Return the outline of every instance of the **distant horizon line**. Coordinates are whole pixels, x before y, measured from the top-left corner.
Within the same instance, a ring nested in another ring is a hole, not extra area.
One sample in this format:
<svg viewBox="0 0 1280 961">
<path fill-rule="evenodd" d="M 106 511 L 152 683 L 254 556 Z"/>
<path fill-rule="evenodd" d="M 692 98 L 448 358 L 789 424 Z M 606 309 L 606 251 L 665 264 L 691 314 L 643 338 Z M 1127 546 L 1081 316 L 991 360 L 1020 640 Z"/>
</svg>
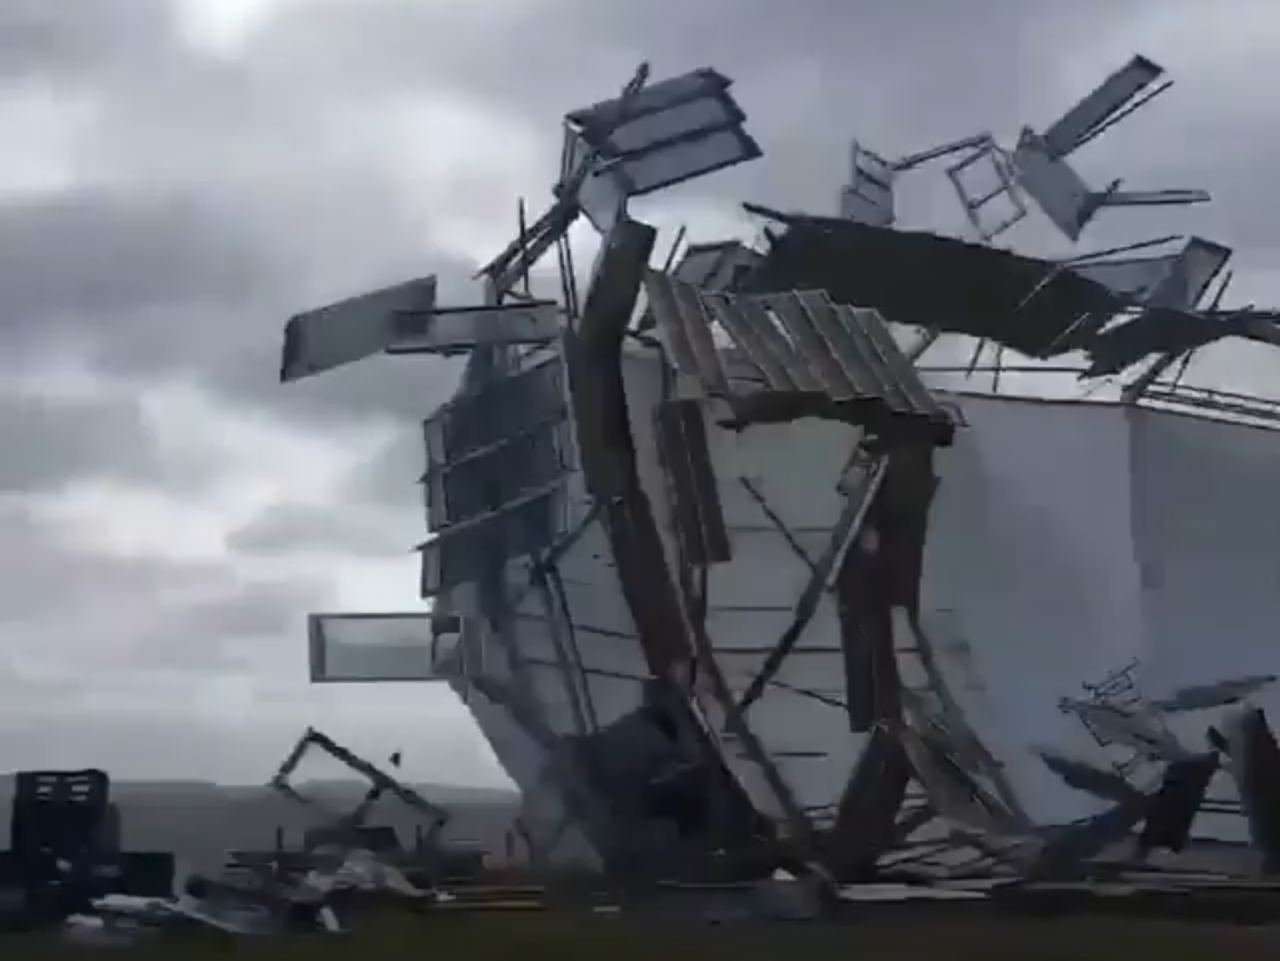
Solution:
<svg viewBox="0 0 1280 961">
<path fill-rule="evenodd" d="M 186 784 L 222 787 L 271 789 L 271 784 L 266 781 L 216 780 L 195 777 L 133 776 L 110 776 L 113 784 Z M 519 790 L 514 786 L 489 785 L 440 781 L 429 779 L 406 779 L 406 784 L 427 784 L 437 788 L 494 793 L 518 794 Z M 316 784 L 347 784 L 362 785 L 368 783 L 356 775 L 348 778 L 332 777 L 302 778 L 297 780 L 297 785 Z M 12 779 L 22 773 L 36 770 L 49 771 L 86 770 L 62 768 L 26 768 L 20 770 L 0 771 L 0 779 Z"/>
</svg>

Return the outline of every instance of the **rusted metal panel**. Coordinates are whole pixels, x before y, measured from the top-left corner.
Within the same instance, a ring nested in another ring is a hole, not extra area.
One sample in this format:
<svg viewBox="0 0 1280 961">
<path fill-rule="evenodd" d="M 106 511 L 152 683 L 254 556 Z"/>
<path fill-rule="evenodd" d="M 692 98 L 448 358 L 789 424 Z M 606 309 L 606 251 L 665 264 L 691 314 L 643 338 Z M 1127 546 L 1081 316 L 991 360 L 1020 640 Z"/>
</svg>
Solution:
<svg viewBox="0 0 1280 961">
<path fill-rule="evenodd" d="M 710 454 L 701 404 L 695 400 L 661 402 L 655 413 L 659 442 L 671 484 L 676 532 L 680 540 L 684 558 L 688 563 L 702 566 L 730 561 L 731 551 Z"/>
</svg>

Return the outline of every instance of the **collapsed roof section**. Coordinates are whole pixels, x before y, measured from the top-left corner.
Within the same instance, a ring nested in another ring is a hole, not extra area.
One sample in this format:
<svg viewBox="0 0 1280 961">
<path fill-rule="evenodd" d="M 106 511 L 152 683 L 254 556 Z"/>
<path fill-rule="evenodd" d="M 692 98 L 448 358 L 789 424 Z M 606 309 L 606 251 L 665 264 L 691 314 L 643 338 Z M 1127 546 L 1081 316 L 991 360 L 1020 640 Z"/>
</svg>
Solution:
<svg viewBox="0 0 1280 961">
<path fill-rule="evenodd" d="M 942 237 L 891 230 L 893 175 L 957 150 L 988 156 L 1071 237 L 1120 191 L 1085 189 L 1063 161 L 1152 84 L 1160 70 L 1140 57 L 1041 136 L 1027 130 L 1011 155 L 985 135 L 889 164 L 864 150 L 855 160 L 867 181 L 845 201 L 850 220 L 761 212 L 782 225 L 763 254 L 735 243 L 693 246 L 671 273 L 650 269 L 656 230 L 629 217 L 627 199 L 758 156 L 725 77 L 706 69 L 650 86 L 643 67 L 619 97 L 568 115 L 562 171 L 552 206 L 484 269 L 486 304 L 441 311 L 426 279 L 294 319 L 286 332 L 285 380 L 381 352 L 471 353 L 462 392 L 425 423 L 427 516 L 436 535 L 422 546 L 422 595 L 463 621 L 450 669 L 522 734 L 494 747 L 530 793 L 551 782 L 559 799 L 547 845 L 575 829 L 611 868 L 652 871 L 741 844 L 751 863 L 815 865 L 841 879 L 881 866 L 894 848 L 969 848 L 981 862 L 1024 875 L 1072 871 L 1145 818 L 1153 836 L 1177 841 L 1186 810 L 1200 804 L 1210 764 L 1198 753 L 1165 759 L 1166 810 L 1149 807 L 1153 791 L 1055 760 L 1073 781 L 1109 792 L 1113 806 L 1087 822 L 1050 833 L 1033 824 L 949 690 L 918 616 L 925 536 L 937 479 L 934 450 L 952 442 L 956 420 L 922 383 L 890 324 L 981 338 L 1038 358 L 1083 350 L 1098 374 L 1239 330 L 1267 340 L 1266 319 L 1198 309 L 1231 251 L 1195 237 L 1173 254 L 1133 256 L 1150 245 L 1055 263 Z M 588 292 L 579 305 L 565 233 L 583 215 L 604 235 Z M 507 297 L 552 246 L 560 254 L 563 304 Z M 779 723 L 778 691 L 838 712 L 840 729 L 823 720 L 821 736 Z M 627 376 L 627 357 L 648 351 L 658 375 L 643 394 Z M 789 464 L 776 432 L 822 464 Z M 325 657 L 338 622 L 316 623 Z M 356 676 L 330 658 L 321 674 Z M 818 759 L 826 778 L 796 772 Z M 820 667 L 791 671 L 801 653 Z M 678 840 L 655 828 L 676 822 Z"/>
<path fill-rule="evenodd" d="M 759 296 L 701 293 L 696 285 L 650 270 L 644 288 L 675 370 L 694 379 L 707 395 L 727 399 L 731 413 L 727 423 L 740 428 L 756 422 L 782 422 L 805 416 L 849 420 L 891 445 L 913 430 L 927 434 L 935 443 L 948 444 L 955 425 L 924 386 L 876 311 L 834 304 L 824 290 L 809 290 Z M 724 331 L 741 360 L 731 378 L 714 330 Z"/>
<path fill-rule="evenodd" d="M 871 307 L 897 323 L 985 340 L 1033 358 L 1047 359 L 1082 350 L 1093 361 L 1085 376 L 1118 373 L 1153 355 L 1184 352 L 1229 335 L 1280 343 L 1275 314 L 1196 309 L 1224 271 L 1231 249 L 1197 237 L 1188 238 L 1175 252 L 1152 256 L 1133 256 L 1131 247 L 1108 256 L 1095 255 L 1057 263 L 936 234 L 883 228 L 842 219 L 781 213 L 754 205 L 745 205 L 749 211 L 783 223 L 785 231 L 774 237 L 762 262 L 743 280 L 745 289 L 757 291 L 819 287 L 838 303 Z"/>
</svg>

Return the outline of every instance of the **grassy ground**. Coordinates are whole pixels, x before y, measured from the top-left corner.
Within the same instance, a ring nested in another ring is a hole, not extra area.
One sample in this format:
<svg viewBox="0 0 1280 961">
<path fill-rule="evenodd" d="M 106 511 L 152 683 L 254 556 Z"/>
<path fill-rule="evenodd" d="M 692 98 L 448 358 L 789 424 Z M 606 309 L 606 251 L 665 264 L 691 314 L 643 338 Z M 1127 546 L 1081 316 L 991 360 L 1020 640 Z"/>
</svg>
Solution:
<svg viewBox="0 0 1280 961">
<path fill-rule="evenodd" d="M 1226 927 L 1163 921 L 1063 919 L 1051 920 L 921 919 L 915 923 L 864 921 L 857 924 L 730 925 L 717 927 L 685 921 L 669 924 L 566 912 L 462 914 L 431 918 L 397 918 L 371 922 L 351 936 L 248 940 L 237 944 L 185 943 L 170 939 L 114 953 L 116 957 L 194 961 L 225 956 L 373 961 L 431 957 L 449 961 L 668 961 L 837 961 L 1095 961 L 1159 959 L 1163 961 L 1271 961 L 1280 956 L 1280 927 Z M 34 940 L 24 945 L 5 945 L 7 955 L 16 958 L 59 958 L 84 955 L 84 950 Z"/>
</svg>

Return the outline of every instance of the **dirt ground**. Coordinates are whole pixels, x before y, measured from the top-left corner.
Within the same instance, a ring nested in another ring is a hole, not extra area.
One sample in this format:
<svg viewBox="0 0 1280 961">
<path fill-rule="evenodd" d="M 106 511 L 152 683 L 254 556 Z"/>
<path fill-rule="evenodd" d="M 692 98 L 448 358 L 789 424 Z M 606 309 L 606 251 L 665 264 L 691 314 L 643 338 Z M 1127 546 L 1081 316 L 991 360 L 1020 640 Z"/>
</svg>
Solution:
<svg viewBox="0 0 1280 961">
<path fill-rule="evenodd" d="M 1104 961 L 1124 959 L 1267 961 L 1280 957 L 1280 917 L 1275 926 L 1231 926 L 1133 919 L 927 919 L 880 921 L 870 918 L 855 923 L 708 925 L 686 921 L 667 925 L 650 919 L 605 918 L 576 912 L 486 912 L 427 918 L 397 918 L 371 922 L 353 935 L 244 941 L 234 944 L 164 939 L 136 949 L 109 952 L 116 957 L 145 959 L 239 957 L 337 959 L 441 958 L 445 961 L 527 961 L 544 958 L 560 961 L 729 961 L 821 961 L 841 959 L 852 961 Z M 43 939 L 15 947 L 10 956 L 28 958 L 84 957 L 84 952 Z"/>
</svg>

